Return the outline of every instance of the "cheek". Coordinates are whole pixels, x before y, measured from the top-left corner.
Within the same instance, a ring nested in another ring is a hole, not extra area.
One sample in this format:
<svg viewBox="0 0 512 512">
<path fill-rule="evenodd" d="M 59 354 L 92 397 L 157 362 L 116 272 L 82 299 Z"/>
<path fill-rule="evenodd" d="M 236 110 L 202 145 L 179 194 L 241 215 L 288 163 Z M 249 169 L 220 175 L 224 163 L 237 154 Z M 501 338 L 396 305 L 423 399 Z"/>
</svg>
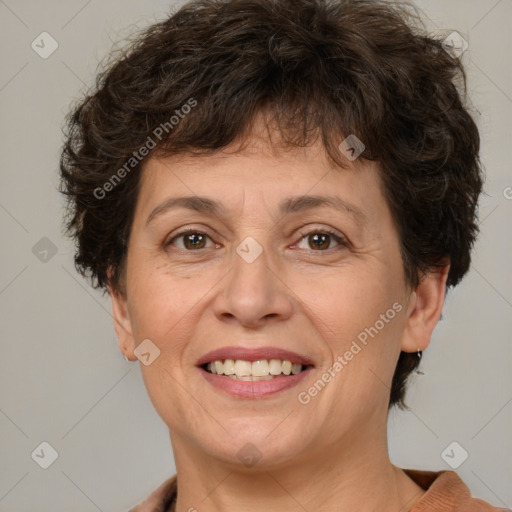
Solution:
<svg viewBox="0 0 512 512">
<path fill-rule="evenodd" d="M 337 269 L 323 275 L 307 276 L 303 274 L 297 276 L 294 283 L 289 283 L 289 287 L 294 291 L 294 295 L 306 306 L 304 310 L 306 314 L 311 311 L 311 319 L 330 341 L 329 345 L 343 348 L 347 341 L 356 337 L 361 332 L 378 322 L 379 331 L 388 331 L 392 322 L 397 316 L 396 311 L 392 307 L 394 303 L 403 301 L 403 294 L 392 272 L 383 267 L 383 273 L 371 272 L 361 266 L 354 265 L 349 268 Z M 390 310 L 384 320 L 389 320 L 382 329 L 380 315 L 384 314 Z"/>
<path fill-rule="evenodd" d="M 329 372 L 334 375 L 327 391 L 325 403 L 343 403 L 343 410 L 376 406 L 388 392 L 400 348 L 401 333 L 404 327 L 404 295 L 399 280 L 391 268 L 383 265 L 380 271 L 353 267 L 330 273 L 329 277 L 310 279 L 300 276 L 295 285 L 295 289 L 306 305 L 305 310 L 319 335 L 319 340 L 323 345 L 325 357 L 324 365 L 319 373 Z"/>
<path fill-rule="evenodd" d="M 161 268 L 153 263 L 151 258 L 144 258 L 144 254 L 134 253 L 128 267 L 128 307 L 133 335 L 136 344 L 147 338 L 157 345 L 161 352 L 159 359 L 175 367 L 185 341 L 183 334 L 188 327 L 187 312 L 191 310 L 197 301 L 194 287 L 188 286 L 188 280 L 178 279 L 163 272 Z"/>
<path fill-rule="evenodd" d="M 173 267 L 160 260 L 155 262 L 155 258 L 141 250 L 133 252 L 128 270 L 129 282 L 129 301 L 128 305 L 133 334 L 137 344 L 147 338 L 154 342 L 160 350 L 159 364 L 172 369 L 181 376 L 182 368 L 194 364 L 197 354 L 190 352 L 190 342 L 198 328 L 199 322 L 207 306 L 223 284 L 222 278 L 226 271 L 221 267 L 199 270 L 192 272 Z"/>
</svg>

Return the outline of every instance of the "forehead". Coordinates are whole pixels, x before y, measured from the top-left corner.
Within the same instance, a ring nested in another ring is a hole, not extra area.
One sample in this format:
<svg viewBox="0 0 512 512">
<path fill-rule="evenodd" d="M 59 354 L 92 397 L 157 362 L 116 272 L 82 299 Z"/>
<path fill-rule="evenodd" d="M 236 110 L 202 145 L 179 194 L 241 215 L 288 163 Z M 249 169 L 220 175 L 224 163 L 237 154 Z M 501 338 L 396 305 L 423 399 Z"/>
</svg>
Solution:
<svg viewBox="0 0 512 512">
<path fill-rule="evenodd" d="M 243 218 L 250 221 L 261 216 L 264 210 L 277 218 L 287 214 L 300 213 L 315 207 L 328 208 L 350 214 L 356 223 L 361 225 L 389 214 L 383 191 L 378 164 L 359 158 L 351 162 L 343 157 L 339 158 L 344 167 L 340 167 L 329 157 L 325 148 L 319 139 L 308 146 L 293 146 L 283 143 L 279 133 L 271 131 L 260 117 L 249 136 L 215 152 L 182 153 L 164 157 L 153 156 L 146 161 L 143 167 L 135 218 L 135 223 L 147 225 L 160 211 L 172 208 L 186 208 L 225 219 Z"/>
<path fill-rule="evenodd" d="M 353 162 L 346 160 L 344 169 L 333 162 L 320 142 L 304 147 L 293 147 L 277 145 L 272 141 L 255 134 L 244 141 L 243 145 L 236 143 L 215 152 L 204 152 L 192 155 L 183 153 L 161 158 L 157 157 L 149 158 L 144 164 L 141 177 L 140 198 L 143 202 L 160 199 L 170 191 L 165 188 L 172 187 L 181 195 L 216 196 L 232 202 L 236 200 L 236 192 L 243 194 L 246 200 L 252 198 L 273 198 L 289 196 L 291 192 L 298 195 L 332 195 L 339 192 L 347 196 L 370 195 L 381 190 L 380 173 L 377 164 L 360 159 Z M 222 208 L 222 204 L 216 204 L 214 208 Z M 288 211 L 293 210 L 293 205 L 288 205 Z M 367 189 L 371 183 L 373 190 Z"/>
</svg>

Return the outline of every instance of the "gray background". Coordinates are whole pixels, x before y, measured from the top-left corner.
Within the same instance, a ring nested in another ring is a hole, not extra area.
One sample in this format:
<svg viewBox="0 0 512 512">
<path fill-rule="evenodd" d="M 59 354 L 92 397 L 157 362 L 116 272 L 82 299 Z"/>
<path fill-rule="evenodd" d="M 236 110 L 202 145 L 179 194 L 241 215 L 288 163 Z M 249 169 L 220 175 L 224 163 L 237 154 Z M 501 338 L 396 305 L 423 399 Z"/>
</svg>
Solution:
<svg viewBox="0 0 512 512">
<path fill-rule="evenodd" d="M 117 348 L 108 299 L 92 289 L 73 271 L 73 245 L 62 237 L 61 217 L 63 201 L 57 192 L 57 168 L 63 118 L 70 104 L 93 79 L 97 65 L 114 42 L 166 15 L 176 4 L 162 0 L 57 1 L 0 0 L 0 44 L 3 65 L 0 70 L 1 138 L 0 224 L 2 229 L 0 277 L 1 340 L 0 375 L 0 512 L 52 511 L 115 512 L 126 510 L 145 497 L 175 471 L 167 429 L 152 407 L 144 388 L 138 363 L 127 363 Z M 474 110 L 482 135 L 482 156 L 487 172 L 486 194 L 481 201 L 482 233 L 475 250 L 473 270 L 449 296 L 443 315 L 421 365 L 425 375 L 413 377 L 408 396 L 411 412 L 393 411 L 389 420 L 389 443 L 393 462 L 403 467 L 438 470 L 450 468 L 440 456 L 448 445 L 456 440 L 470 455 L 457 471 L 475 495 L 499 506 L 512 508 L 512 392 L 510 332 L 512 300 L 510 267 L 512 204 L 511 144 L 512 85 L 511 45 L 512 0 L 424 0 L 417 2 L 433 31 L 447 35 L 454 28 L 470 43 L 464 55 Z M 45 471 L 30 456 L 43 440 L 51 444 L 60 456 Z M 45 60 L 31 48 L 31 43 L 42 32 L 47 30 L 60 46 Z"/>
</svg>

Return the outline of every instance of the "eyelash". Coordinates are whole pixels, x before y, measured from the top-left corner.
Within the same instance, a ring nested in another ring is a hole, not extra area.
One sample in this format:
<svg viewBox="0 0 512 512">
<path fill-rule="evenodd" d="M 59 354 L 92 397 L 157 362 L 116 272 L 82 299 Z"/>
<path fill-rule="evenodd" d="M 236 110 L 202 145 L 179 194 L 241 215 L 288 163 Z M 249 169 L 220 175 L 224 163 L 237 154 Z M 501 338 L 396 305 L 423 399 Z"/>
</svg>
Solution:
<svg viewBox="0 0 512 512">
<path fill-rule="evenodd" d="M 314 234 L 323 234 L 331 236 L 339 245 L 345 248 L 349 246 L 349 242 L 343 237 L 339 235 L 331 229 L 325 228 L 327 229 L 315 229 L 299 233 L 300 239 L 297 243 L 301 242 L 308 236 Z M 211 237 L 206 233 L 193 228 L 181 232 L 172 237 L 169 241 L 165 243 L 165 247 L 170 246 L 176 240 L 190 234 L 197 234 L 208 237 L 213 241 Z M 202 249 L 193 250 L 183 249 L 178 249 L 189 253 L 196 252 L 200 252 Z M 327 252 L 333 250 L 332 249 L 320 250 L 316 250 L 310 249 L 310 252 Z"/>
</svg>

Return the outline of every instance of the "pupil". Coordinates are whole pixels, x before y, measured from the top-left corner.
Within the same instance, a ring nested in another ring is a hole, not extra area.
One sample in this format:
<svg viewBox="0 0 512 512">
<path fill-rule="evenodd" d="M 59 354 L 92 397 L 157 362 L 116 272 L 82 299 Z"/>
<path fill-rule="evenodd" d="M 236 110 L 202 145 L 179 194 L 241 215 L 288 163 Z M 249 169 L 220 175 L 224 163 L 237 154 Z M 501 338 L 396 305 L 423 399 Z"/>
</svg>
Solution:
<svg viewBox="0 0 512 512">
<path fill-rule="evenodd" d="M 315 234 L 313 235 L 314 243 L 316 248 L 323 248 L 325 245 L 326 238 L 327 240 L 329 236 L 330 235 L 324 234 Z M 316 241 L 317 243 L 321 238 L 321 242 L 320 245 L 316 245 Z M 329 244 L 327 241 L 327 246 L 328 248 Z"/>
<path fill-rule="evenodd" d="M 195 233 L 196 234 L 192 234 L 188 235 L 186 239 L 188 244 L 189 244 L 193 247 L 197 247 L 200 243 L 201 244 L 203 236 L 199 234 Z M 196 241 L 194 242 L 191 240 L 195 239 Z"/>
</svg>

